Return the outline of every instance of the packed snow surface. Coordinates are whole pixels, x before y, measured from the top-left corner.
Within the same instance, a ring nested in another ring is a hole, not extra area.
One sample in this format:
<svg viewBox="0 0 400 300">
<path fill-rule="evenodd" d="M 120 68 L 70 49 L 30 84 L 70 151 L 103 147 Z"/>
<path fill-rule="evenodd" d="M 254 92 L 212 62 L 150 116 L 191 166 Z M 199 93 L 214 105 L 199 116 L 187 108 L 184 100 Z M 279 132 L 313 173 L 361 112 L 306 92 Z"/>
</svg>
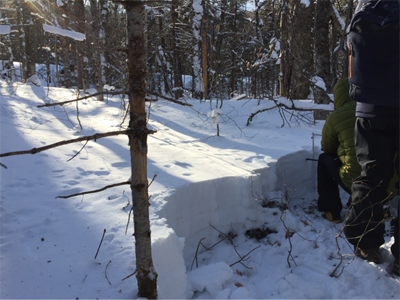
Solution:
<svg viewBox="0 0 400 300">
<path fill-rule="evenodd" d="M 388 235 L 382 249 L 383 264 L 377 265 L 354 258 L 351 246 L 339 234 L 342 224 L 333 224 L 321 218 L 316 208 L 316 162 L 311 159 L 318 157 L 319 147 L 312 148 L 312 133 L 320 134 L 324 122 L 308 123 L 312 116 L 303 112 L 295 118 L 275 108 L 258 113 L 247 127 L 247 120 L 251 113 L 268 107 L 270 101 L 249 99 L 219 103 L 188 100 L 192 107 L 182 106 L 163 100 L 148 105 L 149 128 L 158 132 L 148 137 L 148 174 L 151 198 L 152 248 L 155 269 L 158 274 L 158 292 L 160 298 L 236 299 L 313 298 L 371 298 L 390 299 L 399 297 L 400 279 L 391 275 L 389 271 L 393 258 L 389 250 L 393 239 Z M 127 137 L 122 135 L 83 143 L 71 144 L 30 155 L 7 156 L 0 160 L 7 168 L 0 167 L 1 183 L 0 298 L 33 299 L 125 299 L 137 297 L 136 276 L 127 277 L 136 270 L 132 219 L 128 224 L 132 200 L 129 185 L 107 189 L 101 192 L 65 199 L 55 197 L 104 188 L 108 185 L 126 181 L 130 176 L 130 157 Z M 38 105 L 76 99 L 76 90 L 19 83 L 12 85 L 0 79 L 1 153 L 37 148 L 57 142 L 101 132 L 121 130 L 126 101 L 117 96 L 106 98 L 103 103 L 92 98 L 62 106 L 37 108 Z M 343 203 L 349 198 L 342 190 Z M 320 145 L 316 135 L 315 146 Z M 215 111 L 219 120 L 215 122 Z"/>
</svg>

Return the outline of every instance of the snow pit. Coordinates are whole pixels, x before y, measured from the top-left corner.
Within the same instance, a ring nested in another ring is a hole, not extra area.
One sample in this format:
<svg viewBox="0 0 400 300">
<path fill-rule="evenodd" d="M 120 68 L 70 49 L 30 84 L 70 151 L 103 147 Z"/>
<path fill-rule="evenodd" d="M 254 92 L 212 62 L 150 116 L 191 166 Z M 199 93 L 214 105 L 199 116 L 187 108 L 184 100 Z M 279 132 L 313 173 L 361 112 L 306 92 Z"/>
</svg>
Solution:
<svg viewBox="0 0 400 300">
<path fill-rule="evenodd" d="M 286 197 L 299 197 L 314 188 L 313 173 L 311 168 L 315 167 L 315 162 L 306 161 L 306 158 L 313 156 L 311 152 L 303 150 L 283 157 L 269 167 L 255 171 L 253 176 L 226 177 L 190 184 L 182 187 L 167 196 L 159 195 L 158 197 L 164 197 L 164 203 L 160 210 L 155 213 L 161 218 L 153 223 L 153 250 L 156 272 L 162 272 L 168 270 L 167 276 L 159 276 L 159 287 L 163 297 L 168 298 L 182 298 L 184 289 L 188 290 L 186 296 L 190 298 L 192 293 L 206 290 L 212 298 L 230 294 L 231 298 L 245 298 L 255 296 L 247 289 L 242 287 L 233 292 L 226 290 L 224 284 L 232 275 L 232 268 L 223 262 L 203 266 L 188 273 L 188 284 L 186 288 L 184 260 L 188 269 L 192 263 L 200 240 L 204 238 L 208 244 L 216 240 L 221 233 L 245 234 L 246 230 L 262 227 L 267 221 L 260 200 L 266 195 L 285 189 Z M 161 229 L 164 236 L 158 235 L 154 228 L 156 222 L 165 223 L 172 228 L 167 237 Z M 297 230 L 300 225 L 297 219 L 289 213 L 285 215 L 287 226 Z M 176 289 L 170 290 L 170 281 L 175 283 L 179 280 L 179 293 Z M 185 244 L 182 251 L 178 237 L 184 238 Z M 154 201 L 161 201 L 156 195 Z M 171 271 L 174 264 L 179 266 Z M 204 250 L 201 246 L 199 252 Z M 168 252 L 170 257 L 165 257 Z M 170 267 L 164 265 L 169 263 Z"/>
</svg>

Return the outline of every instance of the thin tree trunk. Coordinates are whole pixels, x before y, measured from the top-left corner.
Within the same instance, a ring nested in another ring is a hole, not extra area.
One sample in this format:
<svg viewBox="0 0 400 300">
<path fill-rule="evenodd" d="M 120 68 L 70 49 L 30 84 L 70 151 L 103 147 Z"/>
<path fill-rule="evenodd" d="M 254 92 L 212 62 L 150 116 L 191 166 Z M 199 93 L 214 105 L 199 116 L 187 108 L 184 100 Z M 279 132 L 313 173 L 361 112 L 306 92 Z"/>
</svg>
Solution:
<svg viewBox="0 0 400 300">
<path fill-rule="evenodd" d="M 283 6 L 281 11 L 280 20 L 280 74 L 279 91 L 279 95 L 286 97 L 288 97 L 289 93 L 291 73 L 291 69 L 289 57 L 290 53 L 289 52 L 289 38 L 288 27 L 289 9 L 289 5 L 288 0 L 284 0 L 282 4 Z"/>
<path fill-rule="evenodd" d="M 99 22 L 100 24 L 99 15 L 100 13 L 98 7 L 98 2 L 95 0 L 90 0 L 90 4 L 92 19 L 92 42 L 95 49 L 93 55 L 94 64 L 95 78 L 95 86 L 98 93 L 103 91 L 102 78 L 100 51 L 99 32 Z M 97 95 L 97 101 L 104 101 L 104 98 L 102 94 Z"/>
<path fill-rule="evenodd" d="M 163 19 L 158 17 L 159 25 L 160 42 L 162 50 L 162 55 L 159 50 L 159 52 L 161 64 L 162 74 L 164 82 L 165 95 L 166 94 L 170 94 L 172 95 L 170 88 L 170 86 L 168 80 L 168 72 L 167 67 L 168 65 L 167 56 L 165 52 L 166 48 L 165 40 L 163 32 Z"/>
<path fill-rule="evenodd" d="M 35 45 L 33 29 L 36 21 L 32 17 L 30 14 L 30 9 L 27 2 L 22 4 L 22 22 L 24 25 L 31 24 L 30 26 L 24 26 L 23 30 L 24 32 L 24 43 L 25 47 L 24 51 L 25 57 L 24 70 L 24 79 L 27 80 L 28 78 L 36 73 L 35 66 Z M 27 34 L 27 31 L 31 31 L 31 34 Z"/>
<path fill-rule="evenodd" d="M 236 71 L 236 55 L 234 51 L 231 51 L 231 64 L 230 85 L 230 93 L 232 97 L 235 91 L 237 91 L 237 83 L 236 78 L 237 80 Z M 237 23 L 236 25 L 237 19 L 237 1 L 234 1 L 234 15 L 232 27 L 233 36 L 235 36 L 237 32 Z"/>
<path fill-rule="evenodd" d="M 72 86 L 71 79 L 71 74 L 70 59 L 69 55 L 70 51 L 70 42 L 68 37 L 62 35 L 61 40 L 61 44 L 63 60 L 63 74 L 64 80 L 63 84 L 66 88 L 70 88 Z M 66 11 L 69 11 L 68 6 L 68 2 L 65 0 L 61 8 Z M 62 24 L 63 22 L 63 28 L 67 30 L 68 19 L 64 18 Z"/>
<path fill-rule="evenodd" d="M 174 2 L 172 2 L 172 8 L 171 6 L 172 14 L 172 42 L 171 40 L 173 53 L 172 52 L 173 57 L 174 89 L 174 93 L 175 99 L 178 99 L 183 96 L 183 84 L 182 80 L 181 59 L 181 54 L 178 43 L 177 44 L 176 33 L 176 24 L 178 20 L 178 14 L 176 10 L 176 7 Z"/>
<path fill-rule="evenodd" d="M 331 19 L 326 16 L 330 16 L 332 2 L 324 0 L 318 0 L 316 3 L 315 25 L 314 29 L 315 39 L 315 72 L 316 76 L 320 77 L 325 82 L 325 86 L 330 89 L 331 78 L 330 73 L 330 62 L 329 39 L 329 19 Z M 324 92 L 317 88 L 314 88 L 314 103 L 325 104 L 329 103 L 330 99 Z M 327 118 L 328 113 L 322 112 L 314 112 L 314 118 L 317 120 L 323 120 Z"/>
<path fill-rule="evenodd" d="M 193 70 L 194 76 L 193 80 L 194 88 L 194 98 L 203 98 L 202 68 L 201 63 L 201 34 L 200 32 L 203 13 L 203 9 L 202 0 L 193 0 L 193 8 L 194 12 L 193 23 Z"/>
<path fill-rule="evenodd" d="M 309 5 L 307 6 L 299 0 L 292 0 L 292 9 L 293 11 L 291 21 L 290 50 L 292 57 L 290 58 L 292 71 L 292 77 L 290 81 L 290 97 L 293 99 L 306 99 L 310 93 L 310 85 L 308 80 L 312 73 L 313 65 L 312 46 L 313 42 L 312 35 L 314 8 L 314 1 L 310 1 Z M 323 1 L 331 3 L 325 0 Z"/>
<path fill-rule="evenodd" d="M 84 84 L 85 80 L 84 71 L 84 49 L 85 41 L 76 41 L 76 74 L 77 72 L 76 80 L 77 80 L 76 84 L 79 89 L 83 89 L 88 84 Z M 75 0 L 74 5 L 75 17 L 77 18 L 75 22 L 75 30 L 78 32 L 83 33 L 84 31 L 85 18 L 84 5 L 84 0 Z"/>
<path fill-rule="evenodd" d="M 354 5 L 354 0 L 348 0 L 348 9 L 347 14 L 345 27 L 347 28 L 351 20 L 353 15 Z M 350 56 L 346 55 L 346 60 L 344 64 L 343 65 L 343 72 L 344 76 L 342 77 L 348 77 L 348 73 L 349 57 Z M 342 38 L 344 44 L 345 38 Z"/>
<path fill-rule="evenodd" d="M 101 86 L 101 90 L 103 90 L 103 88 L 106 83 L 106 68 L 108 68 L 107 52 L 106 51 L 107 47 L 106 28 L 108 16 L 108 4 L 106 0 L 100 0 L 100 27 L 99 36 L 100 56 L 100 60 L 101 80 L 100 84 Z"/>
<path fill-rule="evenodd" d="M 145 61 L 144 63 L 145 52 L 142 19 L 143 4 L 126 1 L 125 4 L 127 16 L 128 42 L 128 48 L 127 53 L 128 59 L 129 89 L 130 119 L 129 128 L 135 132 L 128 135 L 130 144 L 131 162 L 131 174 L 132 206 L 134 214 L 135 245 L 136 259 L 136 271 L 139 291 L 138 296 L 153 299 L 157 299 L 157 274 L 154 269 L 152 260 L 151 243 L 151 236 L 149 214 L 149 205 L 147 171 L 147 134 L 145 103 Z"/>
<path fill-rule="evenodd" d="M 204 99 L 208 99 L 208 78 L 207 74 L 208 70 L 208 65 L 207 60 L 208 62 L 207 45 L 207 30 L 206 21 L 203 14 L 202 25 L 202 71 L 203 91 L 203 95 Z"/>
</svg>

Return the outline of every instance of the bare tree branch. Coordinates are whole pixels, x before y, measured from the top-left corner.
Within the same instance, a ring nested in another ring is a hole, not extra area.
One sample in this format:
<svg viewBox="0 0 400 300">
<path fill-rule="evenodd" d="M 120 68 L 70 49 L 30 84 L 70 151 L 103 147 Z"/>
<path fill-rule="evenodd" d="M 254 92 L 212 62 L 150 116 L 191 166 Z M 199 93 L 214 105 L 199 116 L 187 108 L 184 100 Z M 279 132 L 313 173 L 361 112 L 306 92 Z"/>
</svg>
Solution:
<svg viewBox="0 0 400 300">
<path fill-rule="evenodd" d="M 94 193 L 96 193 L 107 189 L 110 188 L 123 185 L 127 185 L 131 183 L 130 179 L 129 181 L 122 182 L 106 186 L 102 188 L 101 189 L 84 192 L 79 193 L 66 196 L 58 196 L 55 198 L 60 198 L 65 199 L 81 195 L 89 194 Z"/>
<path fill-rule="evenodd" d="M 93 135 L 89 136 L 85 136 L 70 140 L 62 141 L 45 146 L 28 150 L 19 151 L 11 152 L 0 154 L 0 157 L 4 157 L 16 155 L 34 154 L 57 147 L 78 142 L 92 140 L 96 141 L 98 139 L 111 136 L 115 136 L 125 134 L 127 135 L 130 134 L 138 135 L 143 134 L 153 134 L 157 131 L 146 130 L 146 132 L 140 133 L 136 132 L 136 130 L 128 129 L 127 130 L 107 132 L 108 133 L 97 133 Z"/>
<path fill-rule="evenodd" d="M 56 103 L 49 103 L 36 106 L 39 108 L 44 107 L 58 106 L 56 105 L 62 106 L 65 104 L 87 99 L 93 97 L 100 95 L 110 95 L 114 96 L 115 95 L 128 94 L 128 92 L 126 91 L 117 91 L 113 92 L 107 91 L 102 91 L 104 92 L 100 92 L 96 93 L 83 97 L 72 100 L 65 101 Z M 146 99 L 146 102 L 154 102 L 158 100 L 150 99 Z"/>
<path fill-rule="evenodd" d="M 179 105 L 192 107 L 194 105 L 183 102 L 178 101 L 172 98 L 165 96 L 157 94 L 159 93 L 148 91 L 145 92 L 151 95 L 153 95 L 157 97 L 162 98 L 166 100 L 170 101 L 176 104 L 180 104 Z"/>
<path fill-rule="evenodd" d="M 88 139 L 86 142 L 80 150 L 72 157 L 66 162 L 68 162 L 75 158 L 76 156 L 80 154 L 80 153 L 85 147 L 89 141 Z"/>
<path fill-rule="evenodd" d="M 104 92 L 100 92 L 96 93 L 83 97 L 72 100 L 65 101 L 56 103 L 49 103 L 36 106 L 39 108 L 44 107 L 58 106 L 62 106 L 65 104 L 83 100 L 100 95 L 111 95 L 111 96 L 124 94 L 128 94 L 128 91 L 113 91 L 115 92 L 107 91 L 102 91 Z M 146 91 L 148 94 L 156 96 L 174 103 L 177 104 L 184 106 L 192 106 L 192 104 L 185 103 L 166 96 L 160 95 L 154 92 L 148 91 Z M 158 100 L 146 98 L 146 102 L 154 102 L 158 101 Z"/>
<path fill-rule="evenodd" d="M 120 281 L 123 281 L 131 277 L 136 274 L 136 271 L 134 272 L 123 279 Z"/>
<path fill-rule="evenodd" d="M 275 103 L 276 105 L 271 107 L 259 110 L 251 114 L 250 115 L 247 121 L 246 126 L 248 126 L 255 116 L 259 113 L 274 109 L 283 107 L 283 108 L 295 111 L 321 111 L 325 109 L 317 108 L 300 108 L 293 106 L 294 107 L 290 107 L 282 103 L 279 103 L 275 101 Z"/>
</svg>

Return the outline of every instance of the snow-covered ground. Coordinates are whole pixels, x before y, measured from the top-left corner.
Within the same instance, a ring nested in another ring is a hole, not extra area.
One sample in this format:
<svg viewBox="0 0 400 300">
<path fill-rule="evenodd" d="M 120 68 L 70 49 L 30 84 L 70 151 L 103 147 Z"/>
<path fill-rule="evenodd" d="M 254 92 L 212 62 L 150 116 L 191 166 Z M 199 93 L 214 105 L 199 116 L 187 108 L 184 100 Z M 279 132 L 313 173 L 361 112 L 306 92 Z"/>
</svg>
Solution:
<svg viewBox="0 0 400 300">
<path fill-rule="evenodd" d="M 262 112 L 246 127 L 247 119 L 256 108 L 258 100 L 225 101 L 219 116 L 220 137 L 217 133 L 209 102 L 188 101 L 193 107 L 185 107 L 165 101 L 158 101 L 149 107 L 149 126 L 158 132 L 149 136 L 148 171 L 149 182 L 157 175 L 150 187 L 153 255 L 158 281 L 160 298 L 238 299 L 293 298 L 400 298 L 400 279 L 387 272 L 393 260 L 389 250 L 392 240 L 389 236 L 382 248 L 383 264 L 377 265 L 353 258 L 351 248 L 343 238 L 335 239 L 343 224 L 334 224 L 322 219 L 316 210 L 316 162 L 306 159 L 318 157 L 319 140 L 317 135 L 313 150 L 311 135 L 321 133 L 323 121 L 311 126 L 287 115 L 284 121 L 277 109 Z M 135 271 L 134 238 L 132 220 L 127 228 L 131 199 L 129 186 L 116 187 L 99 193 L 65 199 L 55 197 L 96 189 L 128 180 L 130 169 L 129 152 L 126 136 L 116 136 L 89 142 L 81 151 L 84 143 L 66 145 L 33 155 L 10 156 L 0 159 L 7 169 L 0 167 L 1 183 L 0 298 L 62 299 L 135 298 L 137 291 L 135 276 L 124 279 Z M 95 133 L 119 130 L 124 116 L 121 99 L 117 96 L 100 103 L 93 98 L 79 102 L 79 125 L 76 104 L 43 108 L 35 107 L 42 104 L 70 100 L 76 97 L 76 90 L 40 87 L 29 84 L 8 85 L 0 79 L 1 153 L 28 149 Z M 329 276 L 339 264 L 338 245 L 344 258 L 336 273 L 337 278 Z M 96 253 L 105 230 L 104 240 L 95 259 Z M 263 100 L 260 107 L 265 108 L 271 102 Z M 256 240 L 253 233 L 264 234 Z M 348 197 L 343 193 L 344 204 Z"/>
</svg>

